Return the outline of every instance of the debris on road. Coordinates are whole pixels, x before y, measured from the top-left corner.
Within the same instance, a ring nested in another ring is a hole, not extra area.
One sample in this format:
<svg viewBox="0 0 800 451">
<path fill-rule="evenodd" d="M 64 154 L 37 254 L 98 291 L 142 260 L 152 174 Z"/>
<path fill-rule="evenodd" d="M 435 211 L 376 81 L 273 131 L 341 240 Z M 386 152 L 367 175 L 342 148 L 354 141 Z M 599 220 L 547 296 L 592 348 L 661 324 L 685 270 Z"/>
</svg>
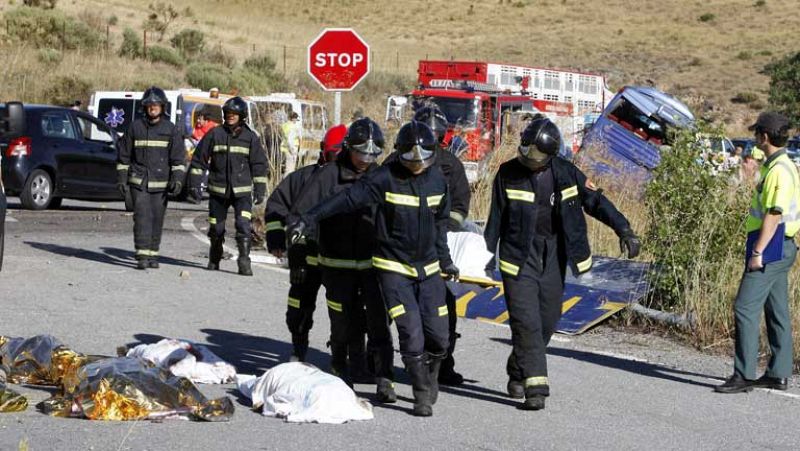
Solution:
<svg viewBox="0 0 800 451">
<path fill-rule="evenodd" d="M 54 416 L 85 418 L 93 420 L 158 420 L 178 418 L 220 422 L 229 421 L 234 412 L 234 405 L 228 396 L 209 401 L 189 379 L 172 375 L 168 370 L 153 366 L 148 362 L 139 358 L 120 357 L 104 359 L 84 365 L 64 378 L 63 393 L 42 402 L 44 412 Z"/>
<path fill-rule="evenodd" d="M 10 337 L 0 336 L 0 361 L 7 374 L 8 382 L 19 384 L 44 385 L 60 385 L 65 374 L 86 363 L 91 358 L 70 349 L 59 340 L 51 335 L 38 335 L 27 339 L 19 337 Z"/>
<path fill-rule="evenodd" d="M 253 410 L 261 409 L 264 416 L 283 418 L 288 422 L 341 424 L 349 421 L 370 420 L 374 418 L 371 404 L 364 399 L 358 398 L 355 393 L 342 379 L 324 372 L 309 363 L 291 362 L 278 365 L 257 378 L 252 375 L 237 375 L 237 383 L 239 391 L 253 402 Z"/>
<path fill-rule="evenodd" d="M 183 280 L 188 280 L 192 277 L 191 276 L 190 272 L 186 270 L 182 270 L 179 274 L 179 277 Z"/>
<path fill-rule="evenodd" d="M 19 412 L 27 410 L 28 403 L 27 399 L 22 395 L 8 388 L 6 384 L 6 373 L 0 368 L 0 412 Z"/>
<path fill-rule="evenodd" d="M 126 357 L 137 357 L 148 361 L 159 367 L 169 370 L 173 375 L 190 379 L 193 383 L 214 384 L 223 384 L 233 382 L 236 376 L 236 370 L 234 366 L 226 362 L 205 347 L 180 340 L 166 338 L 154 344 L 141 344 L 126 351 Z"/>
</svg>

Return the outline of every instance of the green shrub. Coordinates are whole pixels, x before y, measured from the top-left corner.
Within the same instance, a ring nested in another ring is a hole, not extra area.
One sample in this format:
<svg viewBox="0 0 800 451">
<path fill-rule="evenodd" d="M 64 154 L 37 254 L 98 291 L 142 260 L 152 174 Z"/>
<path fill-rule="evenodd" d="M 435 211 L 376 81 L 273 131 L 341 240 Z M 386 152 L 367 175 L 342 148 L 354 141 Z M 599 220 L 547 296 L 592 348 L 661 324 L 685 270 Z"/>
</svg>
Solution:
<svg viewBox="0 0 800 451">
<path fill-rule="evenodd" d="M 230 51 L 223 49 L 221 45 L 217 44 L 217 45 L 201 54 L 195 59 L 207 63 L 221 65 L 231 69 L 236 65 L 236 60 Z"/>
<path fill-rule="evenodd" d="M 147 48 L 147 59 L 152 62 L 161 62 L 180 68 L 184 66 L 185 62 L 176 52 L 169 48 L 158 46 L 151 46 Z"/>
<path fill-rule="evenodd" d="M 43 94 L 45 99 L 49 104 L 58 105 L 69 105 L 75 100 L 82 100 L 86 105 L 92 91 L 92 87 L 90 82 L 76 75 L 64 76 L 57 77 L 51 81 Z"/>
<path fill-rule="evenodd" d="M 222 65 L 210 63 L 196 63 L 188 66 L 186 73 L 186 80 L 192 86 L 207 91 L 213 87 L 217 87 L 224 91 L 227 91 L 230 83 L 231 71 L 229 68 Z"/>
<path fill-rule="evenodd" d="M 781 60 L 774 61 L 766 66 L 764 72 L 770 76 L 769 103 L 771 107 L 786 114 L 791 120 L 794 126 L 800 125 L 800 52 L 786 56 Z"/>
<path fill-rule="evenodd" d="M 37 58 L 41 63 L 46 64 L 56 64 L 60 63 L 63 59 L 63 54 L 59 50 L 48 48 L 44 48 L 39 50 Z"/>
<path fill-rule="evenodd" d="M 183 29 L 170 40 L 171 45 L 181 53 L 185 58 L 193 58 L 204 50 L 205 46 L 205 35 L 202 31 L 193 29 Z"/>
<path fill-rule="evenodd" d="M 45 9 L 55 9 L 57 2 L 57 0 L 23 0 L 23 5 L 31 7 L 35 7 Z"/>
<path fill-rule="evenodd" d="M 716 15 L 712 13 L 705 13 L 700 16 L 699 16 L 698 20 L 701 22 L 708 22 L 713 21 L 716 17 Z"/>
<path fill-rule="evenodd" d="M 245 60 L 242 66 L 247 69 L 255 72 L 264 73 L 273 73 L 276 68 L 276 63 L 270 56 L 266 55 L 262 55 L 258 56 L 252 56 Z"/>
<path fill-rule="evenodd" d="M 662 151 L 660 163 L 653 172 L 653 178 L 646 187 L 645 196 L 649 224 L 644 244 L 652 256 L 656 271 L 652 280 L 655 302 L 660 309 L 693 312 L 692 302 L 715 303 L 730 302 L 731 281 L 727 278 L 728 270 L 740 270 L 744 262 L 740 254 L 744 243 L 743 225 L 750 198 L 746 186 L 739 189 L 732 185 L 729 174 L 714 174 L 708 165 L 697 161 L 702 152 L 694 131 L 688 130 L 676 134 L 669 150 Z M 722 130 L 711 130 L 701 123 L 698 130 L 720 138 Z"/>
<path fill-rule="evenodd" d="M 766 0 L 758 0 L 754 3 L 754 7 L 762 7 L 766 6 Z"/>
<path fill-rule="evenodd" d="M 753 55 L 751 52 L 747 51 L 742 51 L 737 54 L 736 58 L 740 60 L 748 60 L 752 59 Z"/>
<path fill-rule="evenodd" d="M 104 41 L 104 36 L 83 22 L 54 10 L 47 10 L 23 6 L 8 11 L 5 16 L 9 36 L 14 40 L 39 48 L 63 48 L 69 50 L 95 50 L 100 48 Z"/>
<path fill-rule="evenodd" d="M 123 41 L 118 52 L 119 56 L 133 59 L 141 57 L 143 54 L 143 43 L 137 32 L 130 28 L 126 28 L 123 32 Z"/>
</svg>

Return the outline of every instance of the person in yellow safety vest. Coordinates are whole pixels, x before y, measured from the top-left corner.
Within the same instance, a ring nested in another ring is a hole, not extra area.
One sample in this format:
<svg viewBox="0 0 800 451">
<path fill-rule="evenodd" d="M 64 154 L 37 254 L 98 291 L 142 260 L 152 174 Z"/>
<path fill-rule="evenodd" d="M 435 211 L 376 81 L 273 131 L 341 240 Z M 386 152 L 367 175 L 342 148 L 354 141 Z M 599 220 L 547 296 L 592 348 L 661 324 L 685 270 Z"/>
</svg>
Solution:
<svg viewBox="0 0 800 451">
<path fill-rule="evenodd" d="M 283 137 L 281 145 L 281 149 L 284 155 L 285 167 L 285 174 L 291 173 L 297 168 L 301 155 L 300 143 L 301 133 L 298 113 L 292 112 L 289 117 L 289 120 L 285 121 L 281 126 Z"/>
<path fill-rule="evenodd" d="M 749 129 L 754 131 L 756 145 L 765 152 L 766 158 L 760 170 L 761 178 L 752 198 L 750 212 L 745 225 L 748 236 L 746 250 L 746 265 L 734 306 L 736 330 L 734 373 L 724 384 L 714 387 L 718 393 L 737 393 L 750 391 L 755 387 L 787 390 L 793 367 L 792 321 L 788 303 L 789 295 L 788 274 L 796 258 L 797 250 L 794 238 L 800 229 L 800 175 L 783 148 L 788 141 L 789 121 L 783 114 L 765 111 Z M 772 355 L 764 375 L 756 380 L 759 357 L 761 310 L 765 311 L 767 335 Z"/>
</svg>

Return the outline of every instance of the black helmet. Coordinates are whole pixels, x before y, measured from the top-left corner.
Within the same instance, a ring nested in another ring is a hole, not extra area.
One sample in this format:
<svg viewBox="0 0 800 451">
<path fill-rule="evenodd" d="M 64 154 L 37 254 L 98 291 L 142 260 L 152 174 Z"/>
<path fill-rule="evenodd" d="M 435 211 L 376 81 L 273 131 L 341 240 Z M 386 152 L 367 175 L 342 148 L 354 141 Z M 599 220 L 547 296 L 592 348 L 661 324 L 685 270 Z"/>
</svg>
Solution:
<svg viewBox="0 0 800 451">
<path fill-rule="evenodd" d="M 416 111 L 413 120 L 427 124 L 431 128 L 439 143 L 443 143 L 448 127 L 448 120 L 442 111 L 437 106 L 426 106 Z"/>
<path fill-rule="evenodd" d="M 141 105 L 145 107 L 152 104 L 161 104 L 163 108 L 167 105 L 168 101 L 165 93 L 160 87 L 152 86 L 145 91 L 140 102 Z"/>
<path fill-rule="evenodd" d="M 438 145 L 438 142 L 434 133 L 428 125 L 422 122 L 413 120 L 404 125 L 399 131 L 395 141 L 395 149 L 398 151 L 401 163 L 413 173 L 417 173 L 427 168 L 432 165 L 435 159 L 435 151 Z"/>
<path fill-rule="evenodd" d="M 383 133 L 379 125 L 368 117 L 364 117 L 353 122 L 349 127 L 346 135 L 343 141 L 343 147 L 356 157 L 365 162 L 372 162 L 376 161 L 377 157 L 382 154 L 385 142 Z"/>
<path fill-rule="evenodd" d="M 518 159 L 524 165 L 535 170 L 545 166 L 553 156 L 557 155 L 561 147 L 561 135 L 557 126 L 547 118 L 539 118 L 533 120 L 524 130 L 521 134 L 520 146 L 518 148 Z"/>
<path fill-rule="evenodd" d="M 248 106 L 244 99 L 240 97 L 236 96 L 229 99 L 225 102 L 222 108 L 223 114 L 231 113 L 238 114 L 240 118 L 240 121 L 244 121 L 248 116 Z"/>
</svg>

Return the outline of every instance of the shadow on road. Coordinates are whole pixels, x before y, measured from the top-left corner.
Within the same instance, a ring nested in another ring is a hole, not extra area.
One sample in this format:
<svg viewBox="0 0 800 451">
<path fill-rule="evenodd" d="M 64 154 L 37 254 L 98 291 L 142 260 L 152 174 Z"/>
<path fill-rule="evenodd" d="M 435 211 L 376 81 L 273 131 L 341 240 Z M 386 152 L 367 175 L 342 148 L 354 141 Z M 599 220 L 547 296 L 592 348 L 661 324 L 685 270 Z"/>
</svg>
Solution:
<svg viewBox="0 0 800 451">
<path fill-rule="evenodd" d="M 551 355 L 573 359 L 614 369 L 625 371 L 639 375 L 709 388 L 713 388 L 715 384 L 700 382 L 687 377 L 715 379 L 717 377 L 698 373 L 689 372 L 651 363 L 629 360 L 622 358 L 589 352 L 570 349 L 548 347 L 547 354 Z M 510 345 L 512 340 L 504 338 L 491 338 L 492 341 Z"/>
<path fill-rule="evenodd" d="M 117 266 L 132 268 L 136 266 L 135 253 L 130 250 L 106 247 L 101 247 L 101 252 L 49 243 L 25 241 L 26 244 L 36 249 L 59 255 L 78 258 L 91 261 Z M 204 266 L 194 262 L 163 256 L 159 256 L 159 262 L 164 264 L 196 268 L 203 268 Z"/>
</svg>

